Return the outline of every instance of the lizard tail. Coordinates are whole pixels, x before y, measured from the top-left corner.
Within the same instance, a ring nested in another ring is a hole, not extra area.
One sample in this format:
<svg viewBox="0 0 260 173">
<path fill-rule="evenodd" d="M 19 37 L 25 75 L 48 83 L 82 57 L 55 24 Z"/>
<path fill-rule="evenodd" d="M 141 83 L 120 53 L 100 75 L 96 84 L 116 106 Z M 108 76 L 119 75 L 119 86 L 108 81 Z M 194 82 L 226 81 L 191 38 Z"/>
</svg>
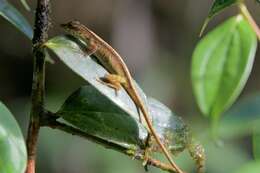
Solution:
<svg viewBox="0 0 260 173">
<path fill-rule="evenodd" d="M 184 173 L 176 164 L 173 160 L 171 156 L 169 151 L 166 148 L 159 138 L 159 137 L 156 132 L 151 122 L 151 121 L 148 116 L 147 110 L 142 106 L 138 107 L 140 108 L 142 112 L 147 125 L 151 133 L 154 137 L 156 141 L 162 150 L 162 151 L 172 166 L 176 171 L 176 172 L 180 173 Z"/>
<path fill-rule="evenodd" d="M 156 141 L 162 150 L 162 151 L 170 163 L 172 167 L 176 170 L 176 172 L 180 173 L 184 173 L 175 163 L 172 158 L 169 151 L 168 151 L 164 145 L 161 141 L 155 130 L 149 117 L 148 111 L 145 107 L 143 102 L 139 95 L 137 94 L 135 89 L 134 89 L 133 85 L 127 87 L 126 91 L 130 91 L 128 93 L 135 102 L 136 100 L 136 104 L 140 109 L 142 113 L 146 123 L 150 132 L 154 137 Z"/>
</svg>

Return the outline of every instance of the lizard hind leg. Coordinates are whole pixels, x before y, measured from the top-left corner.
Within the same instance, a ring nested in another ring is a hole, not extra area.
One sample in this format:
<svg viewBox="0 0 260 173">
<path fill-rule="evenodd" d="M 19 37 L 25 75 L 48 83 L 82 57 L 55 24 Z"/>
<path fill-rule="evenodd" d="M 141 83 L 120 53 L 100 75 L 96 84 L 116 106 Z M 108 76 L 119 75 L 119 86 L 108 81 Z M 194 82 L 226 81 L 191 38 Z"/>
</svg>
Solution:
<svg viewBox="0 0 260 173">
<path fill-rule="evenodd" d="M 126 81 L 125 77 L 119 76 L 121 75 L 113 74 L 106 74 L 105 76 L 99 79 L 97 79 L 98 81 L 107 86 L 114 89 L 116 93 L 117 96 L 118 94 L 118 92 L 122 87 L 121 83 L 122 84 L 126 83 Z M 139 118 L 139 122 L 142 123 L 141 112 L 138 105 L 135 104 L 138 114 Z"/>
<path fill-rule="evenodd" d="M 118 91 L 122 88 L 121 84 L 125 82 L 125 79 L 122 77 L 118 75 L 114 74 L 106 74 L 105 76 L 97 79 L 97 81 L 98 81 L 107 86 L 115 90 L 116 95 L 118 95 Z"/>
</svg>

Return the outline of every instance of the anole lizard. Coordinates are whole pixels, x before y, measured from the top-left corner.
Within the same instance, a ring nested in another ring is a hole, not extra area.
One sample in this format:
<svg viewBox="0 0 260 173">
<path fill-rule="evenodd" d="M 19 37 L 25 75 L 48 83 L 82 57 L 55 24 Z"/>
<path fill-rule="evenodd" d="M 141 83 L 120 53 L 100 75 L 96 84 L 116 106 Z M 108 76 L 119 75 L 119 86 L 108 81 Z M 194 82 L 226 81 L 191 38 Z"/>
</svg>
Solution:
<svg viewBox="0 0 260 173">
<path fill-rule="evenodd" d="M 108 70 L 110 74 L 107 74 L 104 78 L 110 87 L 114 88 L 117 92 L 122 86 L 127 92 L 130 96 L 136 105 L 142 112 L 143 116 L 150 131 L 153 136 L 174 169 L 175 168 L 178 173 L 184 173 L 175 163 L 172 159 L 170 153 L 162 143 L 153 127 L 150 119 L 149 118 L 148 111 L 142 100 L 137 92 L 135 87 L 130 73 L 125 63 L 119 54 L 107 43 L 84 25 L 77 21 L 72 21 L 68 23 L 60 25 L 65 29 L 66 33 L 67 32 L 71 35 L 84 41 L 87 45 L 85 50 L 88 55 L 95 55 L 102 65 Z"/>
</svg>

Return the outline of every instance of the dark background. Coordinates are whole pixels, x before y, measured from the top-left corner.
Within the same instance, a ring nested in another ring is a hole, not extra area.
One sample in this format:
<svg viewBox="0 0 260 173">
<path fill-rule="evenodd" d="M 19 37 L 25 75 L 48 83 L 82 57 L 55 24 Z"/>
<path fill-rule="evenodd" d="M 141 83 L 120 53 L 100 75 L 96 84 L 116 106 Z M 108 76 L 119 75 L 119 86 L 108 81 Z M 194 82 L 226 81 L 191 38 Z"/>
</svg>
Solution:
<svg viewBox="0 0 260 173">
<path fill-rule="evenodd" d="M 51 2 L 51 19 L 50 38 L 64 32 L 59 28 L 59 24 L 75 19 L 79 20 L 93 30 L 113 46 L 124 58 L 134 77 L 148 95 L 156 98 L 168 106 L 189 124 L 195 136 L 199 138 L 208 122 L 200 113 L 193 97 L 190 76 L 191 55 L 195 46 L 199 39 L 198 34 L 210 8 L 212 1 L 208 0 L 187 0 L 183 1 L 169 0 L 78 0 L 71 1 L 57 0 Z M 144 172 L 142 168 L 141 163 L 114 151 L 108 150 L 98 145 L 74 136 L 54 130 L 43 128 L 40 134 L 37 168 L 39 173 L 44 172 L 81 173 L 85 172 L 89 173 Z M 28 122 L 30 104 L 29 104 L 32 76 L 32 65 L 31 42 L 4 19 L 0 17 L 0 33 L 1 37 L 0 48 L 0 100 L 6 104 L 15 115 L 25 135 Z M 223 147 L 216 147 L 212 144 L 205 143 L 208 161 L 208 173 L 235 172 L 243 163 L 252 160 L 251 143 L 250 136 L 226 141 Z M 67 96 L 79 87 L 85 84 L 83 80 L 55 58 L 55 65 L 48 64 L 46 72 L 46 98 L 48 110 L 56 111 Z M 260 80 L 259 76 L 260 66 L 260 51 L 258 51 L 252 73 L 242 94 L 239 99 L 255 94 L 260 91 Z M 207 28 L 206 32 L 227 18 L 237 13 L 237 7 L 233 7 L 213 19 Z M 260 5 L 252 0 L 247 1 L 249 10 L 256 19 L 257 23 L 260 23 Z M 18 0 L 8 0 L 25 15 L 31 24 L 33 24 L 34 11 L 27 12 Z M 193 168 L 193 163 L 185 152 L 177 161 L 188 171 Z M 33 10 L 35 7 L 35 1 L 27 0 Z M 157 168 L 152 172 L 161 172 Z M 225 155 L 225 159 L 221 158 Z"/>
</svg>

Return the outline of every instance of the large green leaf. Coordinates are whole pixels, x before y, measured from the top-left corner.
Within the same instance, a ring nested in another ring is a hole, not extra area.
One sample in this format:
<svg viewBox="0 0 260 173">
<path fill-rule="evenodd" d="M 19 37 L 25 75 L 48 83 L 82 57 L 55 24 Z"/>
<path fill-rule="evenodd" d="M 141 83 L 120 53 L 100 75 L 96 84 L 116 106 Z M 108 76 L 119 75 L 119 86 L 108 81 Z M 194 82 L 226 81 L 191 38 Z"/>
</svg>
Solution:
<svg viewBox="0 0 260 173">
<path fill-rule="evenodd" d="M 226 8 L 236 3 L 241 0 L 215 0 L 212 6 L 211 7 L 210 11 L 205 21 L 201 30 L 200 36 L 201 34 L 202 36 L 202 34 L 206 27 L 209 21 L 216 15 L 222 11 Z"/>
<path fill-rule="evenodd" d="M 250 162 L 248 163 L 247 163 L 240 168 L 238 168 L 238 170 L 234 173 L 259 173 L 260 169 L 260 162 Z"/>
<path fill-rule="evenodd" d="M 143 148 L 146 142 L 148 133 L 144 125 L 130 115 L 96 89 L 93 86 L 89 85 L 80 88 L 67 99 L 61 108 L 56 114 L 60 116 L 68 122 L 86 133 L 106 140 L 113 143 L 129 149 Z M 158 134 L 163 141 L 167 140 L 169 149 L 174 153 L 177 151 L 182 151 L 190 141 L 189 131 L 183 121 L 172 113 L 169 109 L 155 99 L 149 98 L 147 102 L 150 115 L 153 121 L 153 124 Z"/>
<path fill-rule="evenodd" d="M 23 33 L 30 39 L 32 39 L 33 33 L 32 29 L 30 25 L 24 16 L 12 5 L 6 0 L 0 0 L 0 15 L 1 15 Z"/>
<path fill-rule="evenodd" d="M 10 111 L 0 102 L 0 172 L 3 173 L 24 173 L 26 165 L 27 156 L 26 149 L 24 141 L 23 136 L 19 127 L 19 126 Z"/>
<path fill-rule="evenodd" d="M 192 61 L 192 83 L 197 102 L 204 115 L 216 118 L 232 104 L 241 92 L 250 74 L 254 60 L 257 44 L 256 35 L 247 22 L 242 16 L 238 15 L 239 16 L 233 17 L 215 29 L 204 37 L 198 44 L 193 54 Z"/>
</svg>

